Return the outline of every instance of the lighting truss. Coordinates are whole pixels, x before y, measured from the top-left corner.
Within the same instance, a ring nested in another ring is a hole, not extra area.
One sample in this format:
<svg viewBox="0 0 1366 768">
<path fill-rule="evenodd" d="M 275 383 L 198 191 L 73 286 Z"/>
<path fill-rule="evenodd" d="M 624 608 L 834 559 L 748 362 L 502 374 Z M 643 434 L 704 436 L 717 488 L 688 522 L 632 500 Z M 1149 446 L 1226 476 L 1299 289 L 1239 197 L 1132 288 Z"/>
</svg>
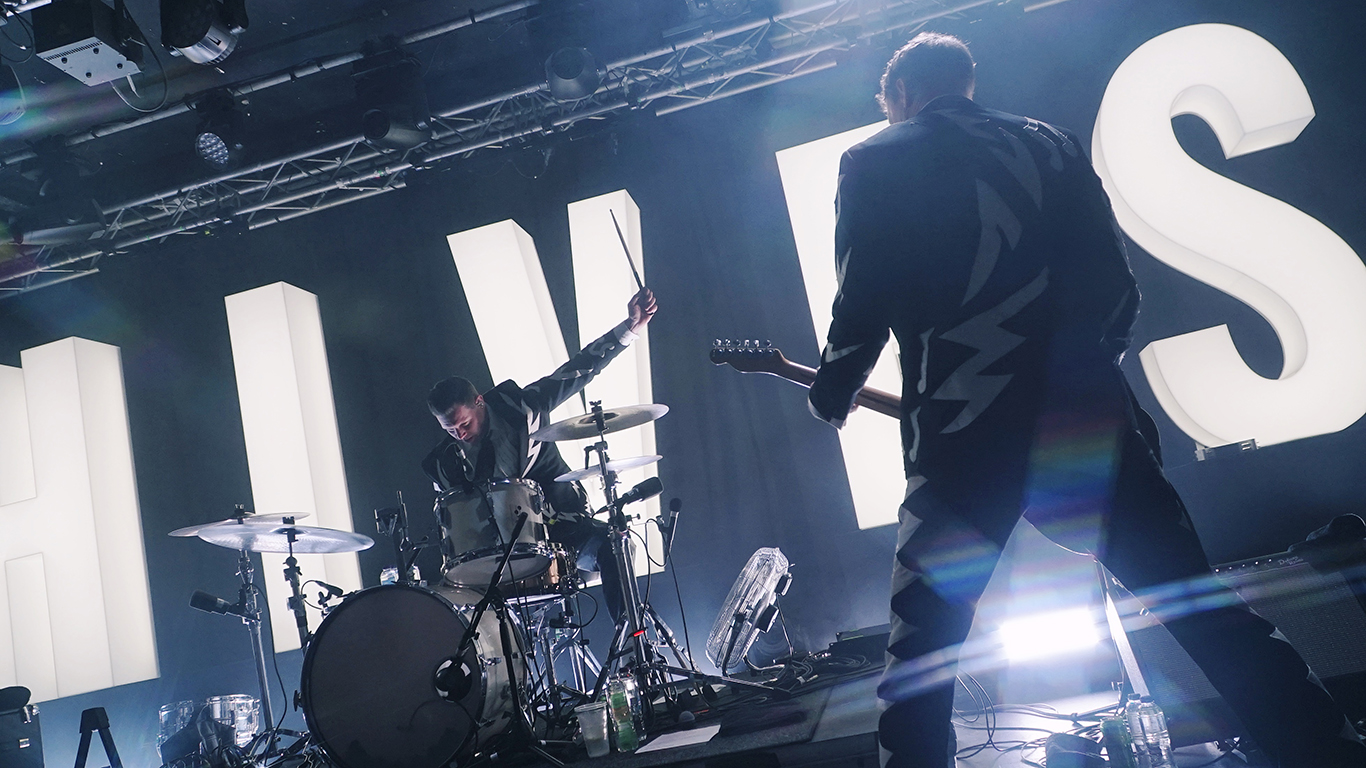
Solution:
<svg viewBox="0 0 1366 768">
<path fill-rule="evenodd" d="M 586 121 L 601 120 L 614 113 L 648 109 L 660 116 L 835 67 L 839 54 L 885 33 L 912 29 L 925 22 L 1004 0 L 823 0 L 765 18 L 733 21 L 725 26 L 605 65 L 603 84 L 592 96 L 568 103 L 555 100 L 543 82 L 438 111 L 434 141 L 400 154 L 371 148 L 360 135 L 125 202 L 104 210 L 109 224 L 101 238 L 80 245 L 47 248 L 0 267 L 0 299 L 93 273 L 99 259 L 153 241 L 225 227 L 253 230 L 403 188 L 407 172 L 462 158 L 480 149 L 501 147 L 561 132 Z"/>
</svg>

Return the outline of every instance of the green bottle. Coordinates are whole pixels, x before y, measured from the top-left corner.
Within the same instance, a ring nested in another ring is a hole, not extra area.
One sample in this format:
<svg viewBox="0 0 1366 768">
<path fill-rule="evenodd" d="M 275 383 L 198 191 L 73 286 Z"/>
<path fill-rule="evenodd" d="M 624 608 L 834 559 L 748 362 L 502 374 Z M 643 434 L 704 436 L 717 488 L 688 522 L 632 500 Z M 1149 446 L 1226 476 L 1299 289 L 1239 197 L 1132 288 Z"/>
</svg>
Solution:
<svg viewBox="0 0 1366 768">
<path fill-rule="evenodd" d="M 1132 739 L 1125 719 L 1121 717 L 1111 717 L 1103 720 L 1101 725 L 1103 741 L 1109 764 L 1112 768 L 1138 768 L 1133 748 Z"/>
<path fill-rule="evenodd" d="M 636 730 L 630 700 L 626 686 L 623 681 L 617 679 L 610 682 L 608 690 L 608 701 L 611 717 L 616 735 L 616 745 L 619 752 L 634 752 L 639 746 L 639 736 Z"/>
</svg>

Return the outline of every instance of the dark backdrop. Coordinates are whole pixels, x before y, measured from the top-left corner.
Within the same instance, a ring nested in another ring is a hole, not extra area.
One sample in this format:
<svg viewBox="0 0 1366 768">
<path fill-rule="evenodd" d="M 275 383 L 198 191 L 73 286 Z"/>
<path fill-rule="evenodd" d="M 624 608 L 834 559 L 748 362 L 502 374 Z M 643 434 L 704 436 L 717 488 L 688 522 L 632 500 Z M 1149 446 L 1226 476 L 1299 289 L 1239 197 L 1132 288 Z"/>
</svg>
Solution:
<svg viewBox="0 0 1366 768">
<path fill-rule="evenodd" d="M 880 119 L 871 98 L 887 49 L 858 52 L 824 73 L 658 119 L 639 115 L 578 141 L 562 143 L 537 179 L 527 157 L 493 151 L 444 171 L 414 174 L 406 190 L 239 236 L 186 236 L 101 263 L 102 274 L 0 303 L 0 364 L 18 365 L 20 350 L 73 335 L 120 346 L 123 357 L 162 678 L 42 705 L 49 766 L 71 763 L 80 709 L 101 704 L 111 710 L 116 738 L 133 761 L 153 764 L 154 708 L 171 700 L 255 689 L 244 632 L 232 620 L 192 612 L 185 603 L 192 589 L 233 592 L 233 554 L 164 535 L 175 527 L 223 516 L 251 496 L 222 297 L 280 280 L 314 292 L 320 301 L 356 531 L 373 531 L 371 512 L 401 490 L 420 514 L 432 501 L 416 463 L 441 434 L 422 406 L 428 385 L 457 371 L 491 386 L 444 235 L 512 217 L 535 238 L 570 347 L 606 329 L 575 327 L 566 204 L 624 187 L 640 205 L 647 270 L 663 309 L 651 326 L 655 397 L 673 410 L 657 431 L 665 493 L 686 503 L 676 545 L 677 568 L 697 652 L 726 592 L 745 559 L 759 546 L 780 546 L 795 563 L 795 586 L 785 605 L 795 642 L 822 648 L 836 631 L 885 622 L 893 529 L 858 530 L 844 479 L 836 433 L 808 416 L 802 391 L 770 377 L 747 377 L 710 365 L 706 354 L 714 337 L 759 336 L 791 349 L 814 350 L 809 317 L 773 152 Z M 1125 56 L 1148 38 L 1186 24 L 1216 20 L 1241 25 L 1269 39 L 1292 61 L 1309 87 L 1318 115 L 1294 144 L 1224 161 L 1211 133 L 1196 119 L 1177 120 L 1182 143 L 1201 163 L 1318 217 L 1359 251 L 1366 247 L 1364 152 L 1356 134 L 1366 115 L 1361 13 L 1348 1 L 1295 5 L 1230 1 L 1074 0 L 1024 15 L 1009 5 L 973 21 L 935 21 L 932 28 L 965 36 L 979 60 L 978 101 L 1067 126 L 1088 137 L 1107 79 Z M 1366 426 L 1209 463 L 1194 463 L 1192 441 L 1174 428 L 1152 401 L 1134 355 L 1126 371 L 1162 428 L 1171 476 L 1184 495 L 1215 563 L 1279 551 L 1336 513 L 1358 510 L 1366 496 L 1355 471 L 1366 454 Z M 1253 368 L 1274 377 L 1281 362 L 1270 327 L 1247 308 L 1131 249 L 1145 298 L 1134 351 L 1152 340 L 1224 322 Z M 361 554 L 362 574 L 372 584 L 385 559 L 380 548 Z M 300 660 L 296 652 L 279 657 L 286 686 L 295 688 Z M 655 598 L 665 618 L 681 631 L 673 600 Z M 656 576 L 656 595 L 673 591 Z"/>
</svg>

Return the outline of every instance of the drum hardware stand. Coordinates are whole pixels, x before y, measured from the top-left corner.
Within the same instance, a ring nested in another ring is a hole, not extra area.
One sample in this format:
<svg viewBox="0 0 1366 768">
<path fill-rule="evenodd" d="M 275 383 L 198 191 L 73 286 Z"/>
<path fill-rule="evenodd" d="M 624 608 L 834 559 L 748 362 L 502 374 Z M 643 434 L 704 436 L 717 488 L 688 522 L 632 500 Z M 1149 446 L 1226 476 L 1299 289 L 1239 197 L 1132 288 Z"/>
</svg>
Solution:
<svg viewBox="0 0 1366 768">
<path fill-rule="evenodd" d="M 284 522 L 289 528 L 286 533 L 289 549 L 288 556 L 285 561 L 284 575 L 291 588 L 291 596 L 287 602 L 290 609 L 294 614 L 300 641 L 300 650 L 306 650 L 311 639 L 311 633 L 308 626 L 308 619 L 300 580 L 301 570 L 298 566 L 298 562 L 293 552 L 293 545 L 297 539 L 297 535 L 292 529 L 295 518 L 287 517 Z"/>
<path fill-rule="evenodd" d="M 504 571 L 511 559 L 516 542 L 529 516 L 528 512 L 519 509 L 515 524 L 486 591 L 468 618 L 465 632 L 455 654 L 436 674 L 435 681 L 438 691 L 445 690 L 453 700 L 461 699 L 471 684 L 470 673 L 465 669 L 464 659 L 476 637 L 478 623 L 491 606 L 498 615 L 501 646 L 506 664 L 511 664 L 516 650 L 512 643 L 509 628 L 508 607 L 498 588 Z M 514 713 L 511 736 L 515 738 L 514 748 L 523 747 L 557 768 L 565 768 L 564 763 L 546 751 L 545 746 L 568 746 L 570 742 L 557 743 L 538 739 L 530 722 L 524 694 L 513 675 L 509 675 L 509 692 Z M 462 674 L 463 678 L 456 678 L 456 674 Z"/>
<path fill-rule="evenodd" d="M 409 520 L 405 502 L 401 492 L 396 492 L 397 506 L 374 510 L 377 532 L 390 538 L 393 548 L 394 565 L 398 573 L 397 583 L 411 585 L 420 583 L 412 571 L 421 550 L 430 546 L 427 537 L 415 544 L 408 538 Z"/>
<path fill-rule="evenodd" d="M 270 696 L 261 627 L 262 618 L 257 597 L 257 588 L 254 583 L 254 570 L 248 550 L 240 550 L 238 573 L 242 583 L 239 592 L 239 604 L 242 610 L 240 615 L 244 624 L 248 626 L 261 696 L 261 710 L 264 720 L 264 726 L 269 734 L 266 749 L 267 754 L 275 751 L 278 739 Z"/>
<path fill-rule="evenodd" d="M 617 474 L 607 468 L 609 461 L 606 439 L 607 428 L 601 401 L 591 401 L 591 415 L 597 427 L 598 442 L 586 450 L 597 453 L 607 503 L 609 534 L 620 577 L 623 600 L 623 614 L 618 620 L 610 652 L 599 673 L 592 695 L 592 700 L 598 700 L 602 695 L 611 669 L 628 650 L 633 656 L 632 670 L 643 702 L 650 702 L 654 693 L 665 692 L 668 685 L 667 674 L 685 677 L 691 685 L 700 689 L 703 683 L 720 682 L 736 687 L 749 688 L 775 694 L 783 693 L 770 686 L 720 675 L 705 675 L 697 670 L 693 661 L 678 645 L 672 632 L 651 606 L 641 601 L 631 552 L 629 522 L 624 510 L 626 505 L 617 493 Z M 650 647 L 647 635 L 651 629 L 664 640 L 679 661 L 687 667 L 669 665 Z M 651 675 L 657 677 L 659 684 L 655 685 Z M 647 715 L 653 706 L 646 705 Z"/>
</svg>

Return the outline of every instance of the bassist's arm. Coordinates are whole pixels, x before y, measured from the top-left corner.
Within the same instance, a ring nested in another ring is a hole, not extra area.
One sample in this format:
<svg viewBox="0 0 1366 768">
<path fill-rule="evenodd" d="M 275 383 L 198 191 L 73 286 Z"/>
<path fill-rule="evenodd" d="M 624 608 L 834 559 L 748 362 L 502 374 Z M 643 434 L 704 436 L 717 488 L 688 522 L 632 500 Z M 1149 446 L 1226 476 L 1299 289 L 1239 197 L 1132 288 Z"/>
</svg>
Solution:
<svg viewBox="0 0 1366 768">
<path fill-rule="evenodd" d="M 828 337 L 819 368 L 811 385 L 809 407 L 815 416 L 837 427 L 842 427 L 889 337 L 889 318 L 876 264 L 877 256 L 876 238 L 871 237 L 870 215 L 875 195 L 867 188 L 851 154 L 846 153 L 841 161 L 841 172 L 836 202 L 836 272 L 839 280 Z"/>
</svg>

